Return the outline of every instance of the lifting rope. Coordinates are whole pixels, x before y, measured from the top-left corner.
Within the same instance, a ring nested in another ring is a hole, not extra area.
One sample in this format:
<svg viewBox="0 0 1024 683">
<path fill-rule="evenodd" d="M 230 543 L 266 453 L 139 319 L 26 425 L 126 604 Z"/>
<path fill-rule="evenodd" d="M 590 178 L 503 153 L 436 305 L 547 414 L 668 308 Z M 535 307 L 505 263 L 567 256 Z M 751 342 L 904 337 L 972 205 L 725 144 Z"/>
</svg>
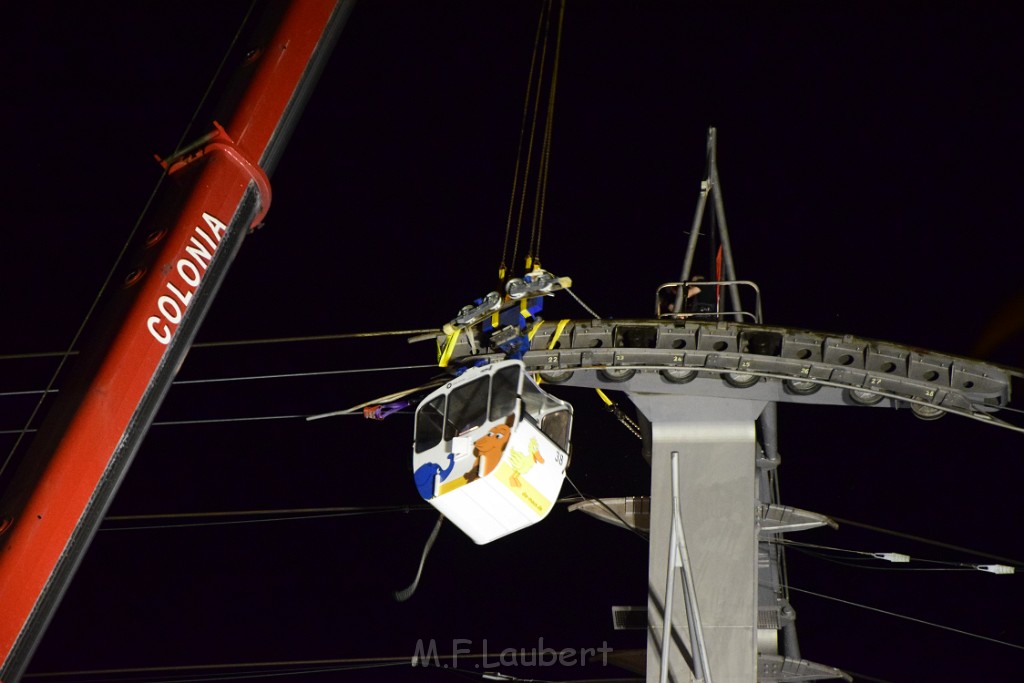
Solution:
<svg viewBox="0 0 1024 683">
<path fill-rule="evenodd" d="M 534 151 L 540 118 L 543 82 L 547 68 L 553 6 L 553 0 L 546 0 L 543 4 L 538 21 L 524 102 L 520 134 L 499 271 L 499 280 L 504 283 L 508 275 L 508 263 L 515 263 L 518 257 L 522 225 L 531 189 Z M 533 190 L 533 210 L 530 235 L 525 262 L 527 271 L 540 266 L 539 251 L 541 239 L 553 128 L 554 106 L 565 9 L 565 4 L 562 0 L 558 19 L 547 98 L 544 109 L 545 119 L 539 153 L 540 158 Z M 510 237 L 513 243 L 511 259 L 508 252 Z"/>
<path fill-rule="evenodd" d="M 477 342 L 473 327 L 479 325 L 491 347 L 512 359 L 521 359 L 529 347 L 542 321 L 537 315 L 543 307 L 543 297 L 572 286 L 570 277 L 557 277 L 542 269 L 539 256 L 547 185 L 549 174 L 555 97 L 566 1 L 561 0 L 553 49 L 549 49 L 555 0 L 543 0 L 537 23 L 522 115 L 510 198 L 496 289 L 461 309 L 456 317 L 442 327 L 445 338 L 438 341 L 438 367 L 448 367 L 462 330 L 466 330 L 471 348 L 476 350 Z M 532 217 L 523 277 L 510 277 L 509 265 L 518 259 L 524 216 L 532 199 Z M 545 100 L 543 87 L 545 77 L 550 78 Z M 540 159 L 534 173 L 534 154 Z M 541 127 L 541 139 L 538 147 L 538 131 Z M 512 242 L 511 259 L 508 253 Z"/>
<path fill-rule="evenodd" d="M 549 174 L 551 146 L 553 134 L 554 109 L 557 86 L 565 8 L 565 2 L 562 0 L 559 15 L 559 21 L 556 38 L 551 78 L 550 90 L 548 96 L 546 117 L 538 179 L 538 188 L 536 194 L 533 221 L 531 231 L 530 250 L 527 255 L 526 266 L 528 272 L 533 266 L 540 267 L 540 247 L 543 224 L 543 219 Z"/>
</svg>

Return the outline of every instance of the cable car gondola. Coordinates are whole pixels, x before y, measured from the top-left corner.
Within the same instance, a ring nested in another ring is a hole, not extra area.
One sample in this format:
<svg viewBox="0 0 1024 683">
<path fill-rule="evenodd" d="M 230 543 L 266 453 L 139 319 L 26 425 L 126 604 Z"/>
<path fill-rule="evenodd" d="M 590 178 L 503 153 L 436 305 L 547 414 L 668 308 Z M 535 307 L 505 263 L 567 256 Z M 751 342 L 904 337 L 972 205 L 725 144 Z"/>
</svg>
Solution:
<svg viewBox="0 0 1024 683">
<path fill-rule="evenodd" d="M 422 496 L 478 544 L 484 544 L 541 521 L 549 513 L 560 492 L 567 465 L 572 422 L 572 405 L 545 393 L 526 372 L 522 360 L 507 360 L 469 369 L 422 400 L 416 409 L 412 468 L 417 489 Z"/>
</svg>

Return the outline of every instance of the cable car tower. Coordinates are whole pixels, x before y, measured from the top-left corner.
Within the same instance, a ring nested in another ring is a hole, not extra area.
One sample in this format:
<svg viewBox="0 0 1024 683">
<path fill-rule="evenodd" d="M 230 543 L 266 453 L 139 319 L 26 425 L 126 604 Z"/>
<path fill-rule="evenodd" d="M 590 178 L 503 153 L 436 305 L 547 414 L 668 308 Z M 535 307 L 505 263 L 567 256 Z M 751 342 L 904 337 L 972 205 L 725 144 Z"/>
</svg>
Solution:
<svg viewBox="0 0 1024 683">
<path fill-rule="evenodd" d="M 624 391 L 640 412 L 644 456 L 651 465 L 651 500 L 625 498 L 591 501 L 575 506 L 618 525 L 649 526 L 647 681 L 747 683 L 853 679 L 841 670 L 801 658 L 777 536 L 834 523 L 822 514 L 786 507 L 779 502 L 776 409 L 778 402 L 907 408 L 924 420 L 951 413 L 1022 432 L 992 415 L 1010 401 L 1010 369 L 892 343 L 765 325 L 758 287 L 736 277 L 718 176 L 715 129 L 711 128 L 707 140 L 707 166 L 679 280 L 659 287 L 654 319 L 543 322 L 534 329 L 521 363 L 548 384 Z M 437 338 L 453 368 L 504 361 L 505 355 L 495 346 L 449 332 Z M 700 280 L 691 273 L 699 235 L 707 217 L 718 243 L 715 279 Z"/>
</svg>

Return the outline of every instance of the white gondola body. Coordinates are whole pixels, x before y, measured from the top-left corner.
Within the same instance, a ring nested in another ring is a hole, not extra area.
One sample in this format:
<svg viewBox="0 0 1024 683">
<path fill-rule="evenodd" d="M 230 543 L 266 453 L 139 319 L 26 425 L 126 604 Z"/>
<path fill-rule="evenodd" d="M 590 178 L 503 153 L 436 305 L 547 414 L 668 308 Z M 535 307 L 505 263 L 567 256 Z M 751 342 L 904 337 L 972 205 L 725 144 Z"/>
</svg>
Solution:
<svg viewBox="0 0 1024 683">
<path fill-rule="evenodd" d="M 572 416 L 571 405 L 544 393 L 525 372 L 521 361 L 512 360 L 470 369 L 424 399 L 417 408 L 413 455 L 414 478 L 420 494 L 477 543 L 482 545 L 543 520 L 557 501 L 565 475 Z"/>
</svg>

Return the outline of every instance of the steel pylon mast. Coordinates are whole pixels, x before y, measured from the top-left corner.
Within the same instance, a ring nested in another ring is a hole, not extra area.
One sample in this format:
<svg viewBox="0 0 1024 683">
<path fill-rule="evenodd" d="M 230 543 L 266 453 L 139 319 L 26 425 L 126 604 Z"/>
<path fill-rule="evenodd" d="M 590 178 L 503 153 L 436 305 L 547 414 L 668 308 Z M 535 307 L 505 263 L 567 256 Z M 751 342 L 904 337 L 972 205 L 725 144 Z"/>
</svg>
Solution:
<svg viewBox="0 0 1024 683">
<path fill-rule="evenodd" d="M 574 506 L 616 524 L 646 525 L 649 531 L 647 680 L 651 682 L 768 683 L 852 678 L 842 670 L 803 659 L 796 636 L 794 608 L 789 601 L 779 535 L 835 523 L 821 514 L 783 506 L 778 497 L 777 403 L 900 407 L 925 420 L 951 413 L 1017 431 L 1024 429 L 997 419 L 994 414 L 1009 403 L 1012 370 L 982 362 L 887 342 L 765 325 L 757 284 L 736 278 L 717 169 L 716 136 L 713 127 L 708 134 L 707 174 L 702 183 L 680 280 L 660 286 L 653 319 L 544 322 L 537 327 L 522 361 L 548 384 L 624 391 L 639 410 L 645 457 L 651 465 L 651 500 L 621 498 L 593 501 Z M 451 368 L 502 358 L 498 351 L 470 335 L 458 340 L 443 334 L 437 341 L 449 348 Z M 706 225 L 717 242 L 719 280 L 692 275 L 698 237 Z"/>
<path fill-rule="evenodd" d="M 679 391 L 629 394 L 645 422 L 645 452 L 652 467 L 650 521 L 647 676 L 649 681 L 685 680 L 687 672 L 694 681 L 775 681 L 850 678 L 838 669 L 801 659 L 792 610 L 786 591 L 781 553 L 772 541 L 774 535 L 832 523 L 822 515 L 780 506 L 776 474 L 779 463 L 775 401 L 746 398 L 739 387 L 738 396 L 710 396 Z M 700 235 L 707 234 L 718 253 L 718 278 L 729 282 L 715 287 L 714 320 L 745 321 L 739 288 L 746 283 L 737 280 L 717 165 L 717 131 L 710 127 L 707 138 L 707 164 L 687 245 L 680 281 L 689 282 Z M 683 299 L 691 285 L 678 286 L 674 310 L 685 321 Z M 737 374 L 725 378 L 739 386 L 759 379 Z M 763 324 L 758 296 L 749 323 Z M 722 305 L 722 291 L 728 293 L 728 305 Z"/>
</svg>

